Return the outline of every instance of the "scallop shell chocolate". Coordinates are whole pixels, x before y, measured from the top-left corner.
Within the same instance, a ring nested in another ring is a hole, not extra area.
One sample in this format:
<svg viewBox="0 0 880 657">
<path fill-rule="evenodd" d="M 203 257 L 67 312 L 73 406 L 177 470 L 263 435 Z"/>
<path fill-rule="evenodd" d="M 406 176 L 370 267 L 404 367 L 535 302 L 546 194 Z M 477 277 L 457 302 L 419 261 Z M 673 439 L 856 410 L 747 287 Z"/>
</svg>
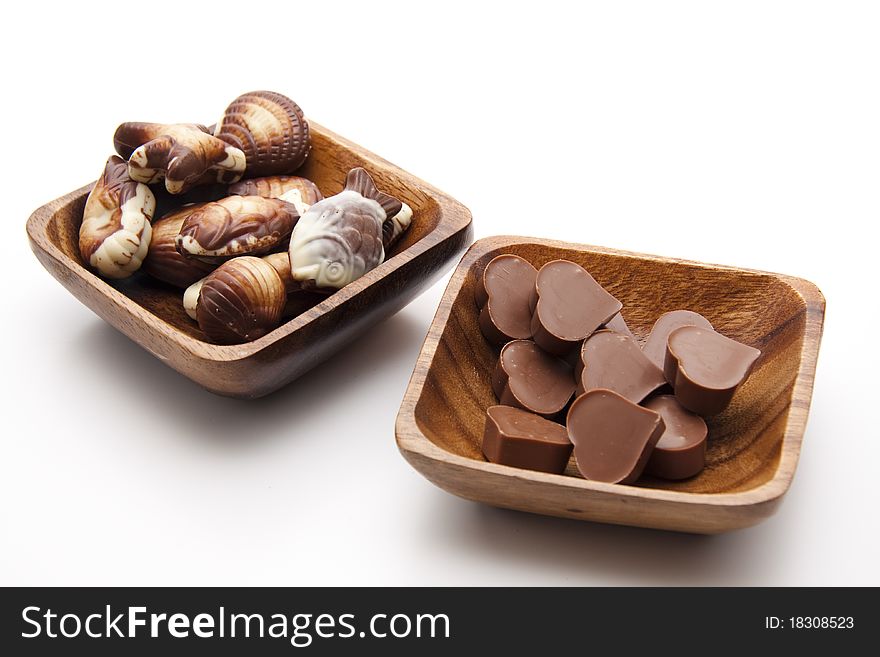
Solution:
<svg viewBox="0 0 880 657">
<path fill-rule="evenodd" d="M 279 325 L 287 294 L 281 279 L 272 265 L 259 258 L 244 256 L 227 261 L 195 286 L 195 315 L 201 329 L 211 340 L 221 344 L 234 344 L 251 341 L 263 336 Z"/>
<path fill-rule="evenodd" d="M 295 205 L 300 215 L 304 214 L 310 206 L 323 199 L 322 194 L 315 183 L 305 178 L 296 176 L 270 176 L 266 177 L 243 180 L 229 186 L 227 191 L 228 195 L 253 196 L 260 196 L 266 198 L 281 198 Z"/>
<path fill-rule="evenodd" d="M 299 106 L 292 100 L 281 94 L 268 91 L 254 91 L 239 96 L 228 107 L 214 129 L 214 136 L 244 152 L 246 159 L 246 176 L 259 177 L 292 173 L 305 161 L 311 146 L 309 127 Z"/>
</svg>

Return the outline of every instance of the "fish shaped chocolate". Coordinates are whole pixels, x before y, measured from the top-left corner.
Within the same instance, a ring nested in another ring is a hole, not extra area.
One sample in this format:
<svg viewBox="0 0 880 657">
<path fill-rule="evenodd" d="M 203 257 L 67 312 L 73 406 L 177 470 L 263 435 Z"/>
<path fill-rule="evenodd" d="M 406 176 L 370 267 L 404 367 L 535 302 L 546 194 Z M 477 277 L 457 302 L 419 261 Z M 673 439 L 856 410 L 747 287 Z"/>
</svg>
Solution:
<svg viewBox="0 0 880 657">
<path fill-rule="evenodd" d="M 361 167 L 349 171 L 343 192 L 316 202 L 301 216 L 292 233 L 289 250 L 292 276 L 307 289 L 338 290 L 384 262 L 386 248 L 392 238 L 396 239 L 409 224 L 411 210 L 399 200 L 378 190 L 371 176 Z M 394 222 L 400 216 L 404 217 L 403 222 Z"/>
</svg>

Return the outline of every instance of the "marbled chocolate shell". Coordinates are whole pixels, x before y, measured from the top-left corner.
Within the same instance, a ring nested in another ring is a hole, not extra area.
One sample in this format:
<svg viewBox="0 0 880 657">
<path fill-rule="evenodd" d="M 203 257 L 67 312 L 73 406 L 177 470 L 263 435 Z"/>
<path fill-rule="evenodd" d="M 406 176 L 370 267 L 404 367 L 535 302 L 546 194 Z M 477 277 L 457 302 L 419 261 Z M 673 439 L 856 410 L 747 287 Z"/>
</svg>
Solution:
<svg viewBox="0 0 880 657">
<path fill-rule="evenodd" d="M 272 265 L 259 258 L 244 256 L 227 261 L 204 279 L 199 290 L 196 305 L 196 317 L 202 331 L 213 341 L 223 344 L 234 344 L 251 341 L 263 336 L 279 325 L 287 294 L 281 279 Z"/>
<path fill-rule="evenodd" d="M 302 111 L 294 101 L 278 93 L 267 91 L 255 91 L 241 95 L 229 105 L 214 130 L 214 136 L 243 151 L 246 157 L 246 174 L 248 178 L 292 173 L 305 161 L 311 146 L 309 128 Z"/>
<path fill-rule="evenodd" d="M 214 260 L 246 255 L 261 255 L 283 247 L 299 217 L 295 206 L 285 201 L 257 196 L 231 196 L 205 204 L 185 217 L 176 240 L 176 249 L 184 256 Z"/>
<path fill-rule="evenodd" d="M 155 198 L 148 186 L 131 178 L 125 161 L 116 156 L 111 156 L 107 161 L 102 175 L 95 184 L 88 197 L 84 209 L 79 235 L 79 247 L 83 261 L 106 278 L 119 279 L 127 277 L 140 268 L 148 250 L 152 233 L 151 223 L 155 210 Z"/>
<path fill-rule="evenodd" d="M 227 190 L 227 195 L 254 196 L 260 196 L 266 198 L 281 198 L 295 205 L 301 217 L 307 211 L 309 207 L 324 198 L 316 184 L 306 178 L 295 176 L 269 176 L 267 177 L 246 179 L 230 185 Z"/>
<path fill-rule="evenodd" d="M 177 237 L 186 218 L 203 207 L 204 202 L 184 207 L 167 214 L 153 224 L 153 232 L 148 251 L 142 267 L 145 272 L 157 279 L 180 288 L 186 288 L 215 269 L 218 265 L 182 255 L 176 249 Z"/>
</svg>

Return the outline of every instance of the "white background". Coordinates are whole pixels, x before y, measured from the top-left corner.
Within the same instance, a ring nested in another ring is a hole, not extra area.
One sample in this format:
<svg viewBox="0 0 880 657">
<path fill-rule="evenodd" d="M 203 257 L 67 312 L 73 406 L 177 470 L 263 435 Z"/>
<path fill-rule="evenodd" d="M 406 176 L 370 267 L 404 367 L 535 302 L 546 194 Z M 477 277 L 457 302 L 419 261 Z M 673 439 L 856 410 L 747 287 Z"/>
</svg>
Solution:
<svg viewBox="0 0 880 657">
<path fill-rule="evenodd" d="M 18 2 L 3 27 L 2 258 L 3 425 L 0 486 L 0 584 L 220 585 L 377 584 L 644 584 L 880 584 L 877 480 L 880 469 L 877 236 L 880 217 L 880 15 L 871 2 L 559 3 L 521 3 L 374 4 L 370 3 L 112 3 L 112 8 Z M 778 515 L 750 530 L 708 538 L 531 516 L 461 501 L 432 486 L 405 463 L 394 444 L 393 419 L 446 279 L 358 343 L 294 385 L 257 403 L 213 397 L 171 370 L 94 316 L 44 271 L 28 249 L 23 226 L 32 209 L 96 178 L 112 148 L 113 129 L 124 120 L 212 122 L 235 95 L 260 87 L 293 96 L 309 116 L 445 190 L 472 209 L 477 237 L 505 233 L 541 236 L 794 274 L 816 282 L 828 299 L 827 318 L 810 418 L 797 477 Z"/>
</svg>

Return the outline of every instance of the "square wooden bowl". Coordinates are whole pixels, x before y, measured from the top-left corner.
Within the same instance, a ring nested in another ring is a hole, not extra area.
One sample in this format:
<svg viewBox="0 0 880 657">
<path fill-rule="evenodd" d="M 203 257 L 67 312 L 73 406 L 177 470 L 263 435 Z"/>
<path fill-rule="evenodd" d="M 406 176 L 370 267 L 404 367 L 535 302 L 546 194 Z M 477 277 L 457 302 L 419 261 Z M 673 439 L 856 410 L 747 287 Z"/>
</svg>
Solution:
<svg viewBox="0 0 880 657">
<path fill-rule="evenodd" d="M 397 418 L 396 436 L 399 449 L 412 466 L 433 483 L 455 495 L 497 506 L 562 517 L 698 533 L 717 533 L 749 526 L 773 514 L 788 489 L 797 464 L 809 408 L 824 314 L 824 297 L 812 283 L 788 276 L 532 238 L 501 236 L 479 240 L 466 252 L 450 281 L 426 339 Z M 486 408 L 496 402 L 489 379 L 498 355 L 480 333 L 474 295 L 475 284 L 489 260 L 503 252 L 519 255 L 538 267 L 555 258 L 578 262 L 623 303 L 623 315 L 636 337 L 644 341 L 659 314 L 676 309 L 690 309 L 705 315 L 721 333 L 763 350 L 755 369 L 725 412 L 708 420 L 710 433 L 706 469 L 694 478 L 678 482 L 644 478 L 632 486 L 604 484 L 583 479 L 572 461 L 564 474 L 546 474 L 487 462 L 480 451 Z"/>
<path fill-rule="evenodd" d="M 214 393 L 248 399 L 268 394 L 303 374 L 383 319 L 399 311 L 444 272 L 472 240 L 471 214 L 466 207 L 442 192 L 361 147 L 311 121 L 312 151 L 306 163 L 297 173 L 313 180 L 327 197 L 341 191 L 348 170 L 361 165 L 373 175 L 379 188 L 401 199 L 413 208 L 414 214 L 410 229 L 380 266 L 262 338 L 244 345 L 222 346 L 205 341 L 197 325 L 186 316 L 181 304 L 182 291 L 157 282 L 142 272 L 117 284 L 101 279 L 86 268 L 79 254 L 77 237 L 90 184 L 36 210 L 26 224 L 32 250 L 46 269 L 91 310 L 171 367 Z"/>
</svg>

